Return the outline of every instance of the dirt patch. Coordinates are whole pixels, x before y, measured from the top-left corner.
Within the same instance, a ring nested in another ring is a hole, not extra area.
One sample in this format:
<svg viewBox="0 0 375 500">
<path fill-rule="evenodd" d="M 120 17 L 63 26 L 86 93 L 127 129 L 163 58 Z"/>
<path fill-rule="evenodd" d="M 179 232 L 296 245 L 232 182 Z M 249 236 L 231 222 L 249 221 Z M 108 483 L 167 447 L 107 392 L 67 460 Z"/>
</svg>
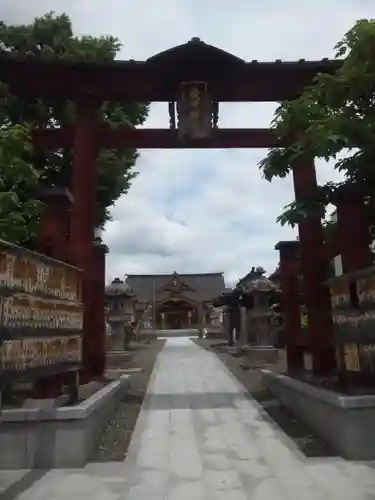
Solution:
<svg viewBox="0 0 375 500">
<path fill-rule="evenodd" d="M 115 366 L 111 366 L 110 355 L 107 359 L 108 376 L 115 378 L 119 375 L 119 369 L 128 370 L 129 380 L 129 387 L 117 410 L 108 423 L 94 451 L 90 461 L 92 462 L 123 461 L 126 455 L 127 451 L 138 416 L 147 388 L 152 371 L 158 354 L 164 345 L 165 341 L 156 339 L 155 340 L 143 342 L 134 342 L 128 347 L 132 354 L 131 358 L 124 356 L 123 363 L 119 363 L 119 358 L 116 357 Z M 140 368 L 142 371 L 134 370 Z"/>
<path fill-rule="evenodd" d="M 333 457 L 337 455 L 328 445 L 313 434 L 304 423 L 297 419 L 295 415 L 286 408 L 282 406 L 264 384 L 262 374 L 260 370 L 266 368 L 276 373 L 285 373 L 286 367 L 285 352 L 282 350 L 279 351 L 280 356 L 277 362 L 272 364 L 267 364 L 260 362 L 256 364 L 252 364 L 245 358 L 241 355 L 234 355 L 228 352 L 228 348 L 224 343 L 217 344 L 212 339 L 193 341 L 198 345 L 216 354 L 219 358 L 242 385 L 246 388 L 249 393 L 262 407 L 272 420 L 276 422 L 279 426 L 296 444 L 301 451 L 308 457 Z"/>
</svg>

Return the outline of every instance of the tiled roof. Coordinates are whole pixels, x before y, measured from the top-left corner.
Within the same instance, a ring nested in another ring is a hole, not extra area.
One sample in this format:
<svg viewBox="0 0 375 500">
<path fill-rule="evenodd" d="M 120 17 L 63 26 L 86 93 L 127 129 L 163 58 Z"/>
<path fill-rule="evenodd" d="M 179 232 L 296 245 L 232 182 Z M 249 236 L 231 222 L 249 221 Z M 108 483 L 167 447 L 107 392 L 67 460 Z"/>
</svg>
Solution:
<svg viewBox="0 0 375 500">
<path fill-rule="evenodd" d="M 127 276 L 126 282 L 130 287 L 139 301 L 146 302 L 151 302 L 153 299 L 153 289 L 155 289 L 156 302 L 167 298 L 170 292 L 162 289 L 175 277 L 183 284 L 184 284 L 190 289 L 181 291 L 181 295 L 193 301 L 210 301 L 225 291 L 225 285 L 223 273 L 184 274 L 172 273 L 174 274 L 141 275 L 131 274 Z"/>
<path fill-rule="evenodd" d="M 254 266 L 249 273 L 239 280 L 236 286 L 239 287 L 240 287 L 245 284 L 246 284 L 251 281 L 253 281 L 261 277 L 265 273 L 256 270 Z"/>
</svg>

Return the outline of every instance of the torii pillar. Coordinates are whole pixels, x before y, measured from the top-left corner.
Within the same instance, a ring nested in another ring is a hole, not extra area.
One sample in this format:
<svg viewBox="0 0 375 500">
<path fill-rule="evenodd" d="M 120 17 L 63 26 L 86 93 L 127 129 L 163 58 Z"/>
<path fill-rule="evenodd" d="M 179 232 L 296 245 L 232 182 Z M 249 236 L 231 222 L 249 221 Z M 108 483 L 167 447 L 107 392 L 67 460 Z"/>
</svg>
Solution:
<svg viewBox="0 0 375 500">
<path fill-rule="evenodd" d="M 92 271 L 92 285 L 95 292 L 93 295 L 93 319 L 92 317 L 93 330 L 90 336 L 91 342 L 95 349 L 90 350 L 89 359 L 90 357 L 90 373 L 95 376 L 99 376 L 103 375 L 105 368 L 106 340 L 105 315 L 105 263 L 108 250 L 107 246 L 103 244 L 99 237 L 94 244 L 94 253 L 93 257 L 94 265 Z"/>
<path fill-rule="evenodd" d="M 299 339 L 301 335 L 300 307 L 298 279 L 299 279 L 299 271 L 298 267 L 299 261 L 299 241 L 281 241 L 276 244 L 275 249 L 279 251 L 280 270 L 280 274 L 282 293 L 282 308 L 284 316 L 284 324 L 286 339 L 286 355 L 288 371 L 293 372 L 302 370 L 304 366 L 303 352 L 299 345 Z"/>
<path fill-rule="evenodd" d="M 70 248 L 67 234 L 69 226 L 69 213 L 73 200 L 70 191 L 64 187 L 55 187 L 42 190 L 39 197 L 44 204 L 38 231 L 36 245 L 39 252 L 50 257 L 65 262 L 70 260 Z M 36 381 L 34 394 L 36 398 L 55 398 L 61 395 L 64 381 L 70 378 L 68 374 L 57 374 L 40 378 Z"/>
<path fill-rule="evenodd" d="M 320 214 L 317 209 L 316 213 L 311 214 L 298 223 L 299 231 L 301 266 L 304 279 L 306 306 L 308 317 L 308 334 L 310 339 L 314 374 L 318 376 L 326 376 L 332 374 L 336 365 L 335 358 L 333 325 L 329 291 L 325 283 L 328 276 L 328 257 L 324 242 Z M 293 167 L 293 176 L 296 201 L 304 202 L 309 201 L 313 204 L 317 193 L 317 181 L 314 160 L 308 157 L 303 157 Z"/>
<path fill-rule="evenodd" d="M 43 254 L 59 260 L 65 262 L 70 260 L 70 250 L 68 238 L 69 226 L 69 212 L 73 203 L 73 199 L 69 189 L 62 187 L 53 187 L 55 188 L 44 189 L 40 194 L 40 200 L 45 204 L 41 217 L 37 239 L 37 250 Z"/>
<path fill-rule="evenodd" d="M 369 222 L 364 201 L 363 193 L 356 186 L 344 185 L 337 190 L 332 198 L 332 203 L 336 205 L 337 211 L 337 246 L 341 254 L 343 273 L 352 272 L 372 266 L 372 255 L 370 250 L 371 238 L 369 228 Z"/>
<path fill-rule="evenodd" d="M 93 270 L 95 265 L 94 250 L 95 212 L 97 180 L 97 154 L 98 104 L 87 99 L 77 102 L 77 115 L 74 127 L 73 154 L 73 166 L 71 178 L 71 188 L 74 200 L 71 217 L 70 232 L 70 237 L 73 261 L 76 266 L 84 271 L 83 276 L 84 328 L 82 358 L 83 368 L 81 374 L 81 383 L 87 383 L 93 375 L 93 368 L 90 359 L 92 352 L 98 351 L 101 357 L 103 346 L 97 342 L 95 327 L 95 293 L 101 293 L 93 287 Z"/>
</svg>

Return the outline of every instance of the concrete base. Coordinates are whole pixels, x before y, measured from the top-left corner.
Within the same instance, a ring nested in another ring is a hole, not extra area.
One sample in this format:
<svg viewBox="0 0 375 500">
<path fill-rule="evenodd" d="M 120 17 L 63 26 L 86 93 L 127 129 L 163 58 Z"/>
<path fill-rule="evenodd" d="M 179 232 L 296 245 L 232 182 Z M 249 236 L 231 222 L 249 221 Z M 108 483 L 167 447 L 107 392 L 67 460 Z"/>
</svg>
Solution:
<svg viewBox="0 0 375 500">
<path fill-rule="evenodd" d="M 60 407 L 67 403 L 69 399 L 68 395 L 64 394 L 56 398 L 48 399 L 26 399 L 23 404 L 23 408 L 26 409 L 34 408 L 41 409 L 41 408 L 46 409 L 50 409 Z"/>
<path fill-rule="evenodd" d="M 131 351 L 107 351 L 106 360 L 106 367 L 112 367 L 110 368 L 119 367 L 123 367 L 125 363 L 129 362 L 133 359 L 134 355 L 135 354 Z"/>
<path fill-rule="evenodd" d="M 224 339 L 228 336 L 226 331 L 222 329 L 218 329 L 208 328 L 206 330 L 205 338 L 210 339 Z"/>
<path fill-rule="evenodd" d="M 147 329 L 143 329 L 145 330 L 140 330 L 138 333 L 137 340 L 141 342 L 146 341 L 153 341 L 157 339 L 160 334 L 159 335 L 159 330 Z"/>
<path fill-rule="evenodd" d="M 278 350 L 272 346 L 248 346 L 244 347 L 241 347 L 243 354 L 251 363 L 255 363 L 272 364 L 276 362 L 279 357 Z"/>
<path fill-rule="evenodd" d="M 352 460 L 375 460 L 375 442 L 373 438 L 375 434 L 375 395 L 350 396 L 320 388 L 285 375 L 275 374 L 267 370 L 262 370 L 265 384 L 281 403 L 289 409 L 317 435 L 331 445 L 332 449 L 345 458 Z"/>
<path fill-rule="evenodd" d="M 117 380 L 109 384 L 78 405 L 55 408 L 27 408 L 7 410 L 2 410 L 0 429 L 0 469 L 31 469 L 70 468 L 83 467 L 89 459 L 93 449 L 101 435 L 102 431 L 121 400 L 127 388 L 128 382 L 128 375 L 123 375 Z"/>
<path fill-rule="evenodd" d="M 125 338 L 123 330 L 122 332 L 117 334 L 115 333 L 112 334 L 107 337 L 107 351 L 111 351 L 115 350 L 115 351 L 119 350 L 123 350 L 125 346 Z"/>
</svg>

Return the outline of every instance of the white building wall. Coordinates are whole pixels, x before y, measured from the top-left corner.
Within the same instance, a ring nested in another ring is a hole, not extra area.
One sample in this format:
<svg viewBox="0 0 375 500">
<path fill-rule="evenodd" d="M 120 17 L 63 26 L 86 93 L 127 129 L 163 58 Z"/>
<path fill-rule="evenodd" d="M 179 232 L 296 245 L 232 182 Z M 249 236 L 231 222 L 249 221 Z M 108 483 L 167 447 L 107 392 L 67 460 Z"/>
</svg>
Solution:
<svg viewBox="0 0 375 500">
<path fill-rule="evenodd" d="M 339 255 L 335 256 L 333 260 L 333 264 L 335 275 L 336 276 L 343 274 L 342 261 L 342 257 L 340 253 Z M 332 222 L 337 222 L 337 210 L 336 210 L 331 214 L 330 218 Z"/>
<path fill-rule="evenodd" d="M 335 257 L 334 256 L 333 262 L 335 274 L 335 276 L 339 276 L 339 275 L 343 274 L 342 261 L 342 259 L 341 254 L 340 254 Z"/>
</svg>

